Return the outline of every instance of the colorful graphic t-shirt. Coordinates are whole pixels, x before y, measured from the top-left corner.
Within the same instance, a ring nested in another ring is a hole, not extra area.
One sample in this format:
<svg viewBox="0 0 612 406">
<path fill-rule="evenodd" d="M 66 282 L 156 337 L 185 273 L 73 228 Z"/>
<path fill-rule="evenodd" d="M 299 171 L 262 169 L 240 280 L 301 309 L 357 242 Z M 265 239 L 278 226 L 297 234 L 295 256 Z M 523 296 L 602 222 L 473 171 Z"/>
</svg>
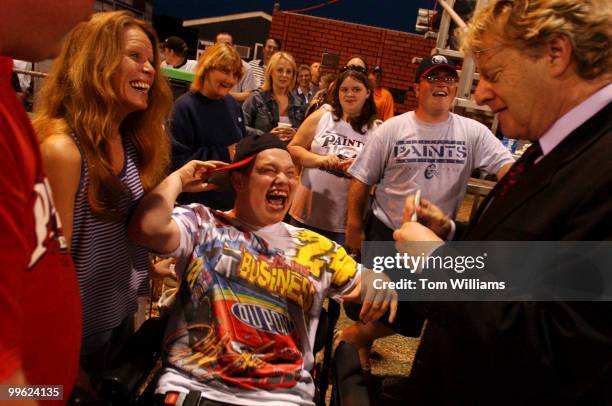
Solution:
<svg viewBox="0 0 612 406">
<path fill-rule="evenodd" d="M 175 208 L 173 218 L 182 232 L 179 248 L 169 256 L 178 257 L 177 269 L 182 273 L 182 280 L 164 342 L 165 372 L 159 381 L 158 392 L 198 390 L 207 398 L 236 405 L 311 405 L 315 387 L 309 372 L 313 366 L 312 350 L 323 299 L 327 296 L 336 299 L 351 290 L 361 267 L 339 245 L 311 231 L 294 227 L 281 222 L 251 232 L 237 220 L 198 204 Z"/>
</svg>

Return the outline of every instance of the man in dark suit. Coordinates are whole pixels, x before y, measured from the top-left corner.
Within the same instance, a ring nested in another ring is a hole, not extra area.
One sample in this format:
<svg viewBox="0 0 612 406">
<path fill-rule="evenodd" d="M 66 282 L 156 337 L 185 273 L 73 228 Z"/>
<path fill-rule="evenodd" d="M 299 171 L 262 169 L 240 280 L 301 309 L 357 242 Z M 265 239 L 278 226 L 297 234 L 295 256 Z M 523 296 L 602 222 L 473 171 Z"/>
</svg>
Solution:
<svg viewBox="0 0 612 406">
<path fill-rule="evenodd" d="M 477 103 L 488 105 L 498 116 L 502 131 L 507 136 L 532 141 L 532 146 L 499 183 L 483 203 L 460 239 L 475 241 L 599 241 L 612 239 L 612 63 L 611 10 L 606 0 L 517 0 L 513 1 L 492 1 L 474 17 L 466 33 L 463 51 L 476 57 L 481 77 L 475 93 Z M 410 404 L 459 405 L 532 405 L 597 405 L 612 404 L 612 306 L 610 302 L 519 301 L 510 299 L 504 302 L 457 302 L 401 303 L 395 327 L 401 332 L 401 323 L 414 312 L 429 319 L 411 373 Z M 395 231 L 394 239 L 408 241 L 439 241 L 447 236 L 452 224 L 439 209 L 425 201 L 417 211 L 419 222 L 409 222 L 414 208 L 409 196 L 402 227 Z"/>
</svg>

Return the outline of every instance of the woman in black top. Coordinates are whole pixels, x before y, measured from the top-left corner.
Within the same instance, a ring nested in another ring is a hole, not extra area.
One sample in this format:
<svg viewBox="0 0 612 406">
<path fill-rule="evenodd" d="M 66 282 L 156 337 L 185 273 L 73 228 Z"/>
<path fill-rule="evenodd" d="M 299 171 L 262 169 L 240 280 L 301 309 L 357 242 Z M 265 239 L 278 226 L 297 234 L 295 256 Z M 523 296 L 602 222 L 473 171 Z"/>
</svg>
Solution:
<svg viewBox="0 0 612 406">
<path fill-rule="evenodd" d="M 231 89 L 240 79 L 244 73 L 240 56 L 230 45 L 220 43 L 207 48 L 197 64 L 194 80 L 188 92 L 180 97 L 175 102 L 171 126 L 172 139 L 172 170 L 176 170 L 189 161 L 195 159 L 204 161 L 211 160 L 231 162 L 234 146 L 246 134 L 241 107 L 229 93 Z M 232 192 L 214 192 L 185 193 L 178 198 L 180 203 L 198 202 L 219 210 L 228 210 L 234 205 Z"/>
</svg>

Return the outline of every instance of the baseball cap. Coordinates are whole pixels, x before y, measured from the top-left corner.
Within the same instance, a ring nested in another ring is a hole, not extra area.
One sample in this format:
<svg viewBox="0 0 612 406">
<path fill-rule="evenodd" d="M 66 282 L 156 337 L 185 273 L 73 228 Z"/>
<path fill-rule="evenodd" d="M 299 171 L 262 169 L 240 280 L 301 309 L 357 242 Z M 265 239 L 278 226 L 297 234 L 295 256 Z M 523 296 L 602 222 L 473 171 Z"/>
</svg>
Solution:
<svg viewBox="0 0 612 406">
<path fill-rule="evenodd" d="M 230 189 L 229 175 L 231 171 L 244 166 L 253 161 L 258 153 L 268 149 L 281 149 L 288 151 L 286 143 L 273 134 L 267 133 L 264 133 L 246 137 L 239 141 L 237 145 L 235 154 L 231 164 L 214 169 L 209 177 L 208 182 L 217 185 L 219 191 L 226 191 Z"/>
<path fill-rule="evenodd" d="M 184 40 L 179 37 L 175 36 L 172 36 L 167 38 L 163 43 L 162 41 L 161 47 L 164 48 L 169 49 L 181 54 L 187 51 L 187 45 Z"/>
<path fill-rule="evenodd" d="M 438 69 L 444 68 L 452 72 L 456 77 L 458 74 L 454 63 L 446 58 L 444 55 L 436 54 L 423 59 L 419 65 L 416 71 L 416 75 L 415 79 L 417 82 L 422 78 L 431 72 Z"/>
<path fill-rule="evenodd" d="M 381 66 L 377 65 L 372 69 L 372 72 L 377 73 L 383 74 L 383 70 Z"/>
</svg>

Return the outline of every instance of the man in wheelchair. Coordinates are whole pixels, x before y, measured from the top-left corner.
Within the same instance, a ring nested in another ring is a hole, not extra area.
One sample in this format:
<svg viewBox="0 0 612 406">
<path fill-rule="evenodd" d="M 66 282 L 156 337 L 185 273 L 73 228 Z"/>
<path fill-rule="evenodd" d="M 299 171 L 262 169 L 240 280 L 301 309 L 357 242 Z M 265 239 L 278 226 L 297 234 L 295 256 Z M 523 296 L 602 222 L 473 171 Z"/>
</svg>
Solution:
<svg viewBox="0 0 612 406">
<path fill-rule="evenodd" d="M 394 291 L 376 290 L 368 283 L 361 283 L 367 271 L 354 261 L 341 246 L 309 230 L 297 228 L 282 222 L 291 204 L 297 184 L 298 170 L 293 163 L 284 142 L 269 133 L 240 140 L 232 165 L 216 161 L 192 161 L 173 173 L 145 197 L 134 214 L 129 233 L 134 240 L 161 255 L 177 258 L 177 271 L 182 278 L 163 341 L 163 369 L 157 388 L 160 404 L 176 404 L 177 398 L 202 396 L 205 405 L 312 405 L 315 389 L 310 371 L 314 365 L 313 344 L 324 298 L 364 301 L 360 318 L 365 322 L 378 319 L 390 309 L 390 320 L 395 316 L 397 297 Z M 198 204 L 174 208 L 174 203 L 180 192 L 197 192 L 217 189 L 229 183 L 236 196 L 234 208 L 226 214 Z"/>
</svg>

